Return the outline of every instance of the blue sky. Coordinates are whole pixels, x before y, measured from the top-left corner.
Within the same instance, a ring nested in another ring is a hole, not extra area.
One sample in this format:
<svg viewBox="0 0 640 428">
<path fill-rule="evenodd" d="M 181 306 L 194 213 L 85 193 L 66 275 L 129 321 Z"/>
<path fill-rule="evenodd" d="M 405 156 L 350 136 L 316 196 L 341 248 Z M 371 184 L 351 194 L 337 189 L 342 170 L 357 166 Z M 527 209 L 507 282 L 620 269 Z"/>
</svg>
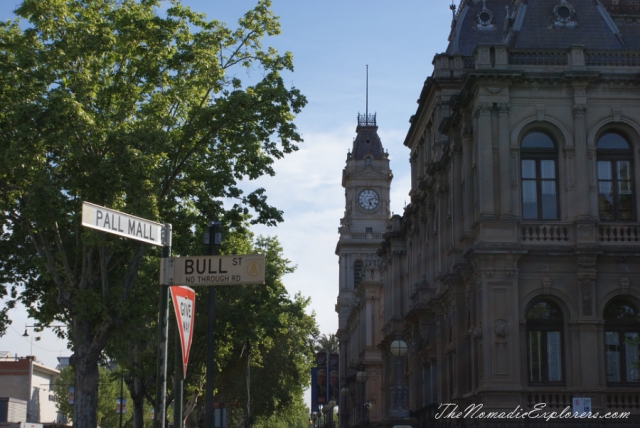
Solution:
<svg viewBox="0 0 640 428">
<path fill-rule="evenodd" d="M 410 188 L 408 159 L 409 153 L 403 142 L 424 81 L 432 72 L 433 55 L 445 51 L 451 21 L 450 0 L 323 0 L 273 0 L 272 9 L 281 20 L 282 34 L 262 43 L 293 54 L 295 70 L 286 76 L 287 83 L 300 89 L 308 99 L 308 105 L 295 121 L 305 141 L 297 152 L 275 163 L 276 176 L 247 184 L 248 188 L 265 187 L 271 203 L 285 212 L 285 222 L 276 228 L 256 227 L 256 233 L 278 236 L 284 248 L 285 256 L 297 265 L 297 271 L 284 277 L 291 296 L 297 292 L 310 297 L 322 334 L 335 333 L 338 322 L 334 308 L 338 292 L 338 259 L 334 253 L 338 237 L 337 229 L 344 212 L 344 190 L 341 185 L 341 175 L 355 132 L 357 114 L 365 112 L 365 67 L 369 64 L 369 113 L 377 113 L 378 131 L 385 149 L 389 150 L 393 179 L 391 193 L 391 211 L 401 214 Z M 243 13 L 255 5 L 255 0 L 182 0 L 191 8 L 232 26 Z M 0 349 L 19 355 L 30 354 L 30 339 L 21 337 L 26 323 L 33 324 L 20 308 L 9 313 L 14 322 L 5 336 L 0 338 Z M 46 365 L 55 366 L 57 356 L 70 354 L 65 345 L 49 331 L 41 334 L 42 340 L 33 344 L 33 353 Z M 0 0 L 0 19 L 10 19 L 20 0 Z"/>
</svg>

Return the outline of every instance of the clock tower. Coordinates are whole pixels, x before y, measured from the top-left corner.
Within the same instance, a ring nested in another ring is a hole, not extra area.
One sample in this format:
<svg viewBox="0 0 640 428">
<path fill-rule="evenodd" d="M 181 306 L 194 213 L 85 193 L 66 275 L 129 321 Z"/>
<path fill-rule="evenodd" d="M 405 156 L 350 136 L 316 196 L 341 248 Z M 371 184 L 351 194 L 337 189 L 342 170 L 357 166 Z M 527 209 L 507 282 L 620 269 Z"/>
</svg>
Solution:
<svg viewBox="0 0 640 428">
<path fill-rule="evenodd" d="M 380 378 L 382 370 L 382 357 L 376 345 L 380 342 L 383 319 L 383 291 L 380 271 L 381 261 L 377 253 L 390 220 L 390 185 L 393 177 L 389 165 L 388 152 L 385 152 L 377 132 L 376 115 L 358 115 L 358 124 L 352 148 L 348 153 L 342 176 L 342 185 L 345 189 L 345 213 L 340 222 L 339 239 L 336 250 L 339 260 L 339 294 L 336 309 L 339 316 L 340 362 L 341 388 L 347 385 L 352 396 L 348 414 L 343 414 L 344 423 L 355 423 L 363 417 L 364 404 L 352 406 L 363 399 L 372 403 L 371 410 L 366 416 L 373 423 L 383 403 L 380 388 Z M 348 382 L 353 376 L 354 367 L 366 370 L 368 377 L 364 399 L 359 386 Z"/>
</svg>

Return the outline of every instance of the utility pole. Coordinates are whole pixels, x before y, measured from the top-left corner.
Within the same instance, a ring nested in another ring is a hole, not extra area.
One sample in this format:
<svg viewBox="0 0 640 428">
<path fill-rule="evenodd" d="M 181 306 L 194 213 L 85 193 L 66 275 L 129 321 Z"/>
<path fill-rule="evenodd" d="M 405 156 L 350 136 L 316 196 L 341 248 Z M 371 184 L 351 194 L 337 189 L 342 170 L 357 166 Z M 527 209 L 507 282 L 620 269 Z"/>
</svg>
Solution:
<svg viewBox="0 0 640 428">
<path fill-rule="evenodd" d="M 214 370 L 214 337 L 215 315 L 214 311 L 215 305 L 215 286 L 209 286 L 208 301 L 208 317 L 207 340 L 206 377 L 205 406 L 205 428 L 214 428 L 215 423 L 213 406 L 214 402 L 213 392 Z M 206 255 L 216 255 L 217 251 L 222 239 L 221 227 L 221 223 L 217 221 L 210 221 L 208 231 L 205 235 L 204 240 L 206 251 Z"/>
</svg>

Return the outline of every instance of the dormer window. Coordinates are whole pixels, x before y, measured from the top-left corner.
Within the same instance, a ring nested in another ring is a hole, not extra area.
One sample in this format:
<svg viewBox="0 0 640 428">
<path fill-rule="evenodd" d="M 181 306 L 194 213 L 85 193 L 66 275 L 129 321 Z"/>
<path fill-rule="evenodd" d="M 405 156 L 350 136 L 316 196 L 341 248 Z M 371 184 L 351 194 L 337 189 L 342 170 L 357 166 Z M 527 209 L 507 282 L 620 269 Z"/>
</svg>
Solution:
<svg viewBox="0 0 640 428">
<path fill-rule="evenodd" d="M 572 5 L 566 2 L 566 0 L 562 0 L 560 3 L 555 6 L 553 11 L 554 15 L 554 27 L 574 28 L 577 24 L 576 19 L 576 14 L 575 10 Z"/>
</svg>

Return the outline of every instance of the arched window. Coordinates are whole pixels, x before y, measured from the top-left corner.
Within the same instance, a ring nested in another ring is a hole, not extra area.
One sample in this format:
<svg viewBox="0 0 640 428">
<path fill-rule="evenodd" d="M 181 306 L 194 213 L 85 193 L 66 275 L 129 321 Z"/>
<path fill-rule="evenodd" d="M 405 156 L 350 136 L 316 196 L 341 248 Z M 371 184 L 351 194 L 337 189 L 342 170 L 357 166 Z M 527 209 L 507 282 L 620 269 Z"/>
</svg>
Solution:
<svg viewBox="0 0 640 428">
<path fill-rule="evenodd" d="M 354 288 L 358 287 L 362 279 L 363 262 L 361 260 L 357 260 L 354 264 Z"/>
<path fill-rule="evenodd" d="M 530 304 L 526 312 L 527 326 L 528 380 L 530 385 L 537 385 L 560 386 L 564 384 L 563 367 L 563 317 L 560 308 L 554 303 L 545 299 L 537 299 Z"/>
<path fill-rule="evenodd" d="M 371 164 L 371 157 L 367 156 L 365 159 L 365 166 L 370 166 Z"/>
<path fill-rule="evenodd" d="M 640 383 L 640 373 L 636 365 L 638 361 L 638 345 L 629 342 L 637 339 L 640 331 L 640 323 L 638 319 L 638 311 L 635 305 L 624 298 L 616 298 L 607 305 L 604 311 L 605 327 L 605 351 L 606 373 L 608 384 L 616 386 L 631 386 L 638 387 Z"/>
<path fill-rule="evenodd" d="M 633 221 L 634 217 L 633 201 L 632 168 L 632 151 L 628 142 L 622 135 L 612 132 L 607 132 L 600 136 L 597 142 L 597 159 L 598 195 L 599 216 L 601 221 Z"/>
<path fill-rule="evenodd" d="M 521 143 L 521 176 L 522 198 L 522 218 L 526 220 L 558 220 L 557 171 L 557 146 L 547 133 L 537 131 L 526 134 Z"/>
</svg>

